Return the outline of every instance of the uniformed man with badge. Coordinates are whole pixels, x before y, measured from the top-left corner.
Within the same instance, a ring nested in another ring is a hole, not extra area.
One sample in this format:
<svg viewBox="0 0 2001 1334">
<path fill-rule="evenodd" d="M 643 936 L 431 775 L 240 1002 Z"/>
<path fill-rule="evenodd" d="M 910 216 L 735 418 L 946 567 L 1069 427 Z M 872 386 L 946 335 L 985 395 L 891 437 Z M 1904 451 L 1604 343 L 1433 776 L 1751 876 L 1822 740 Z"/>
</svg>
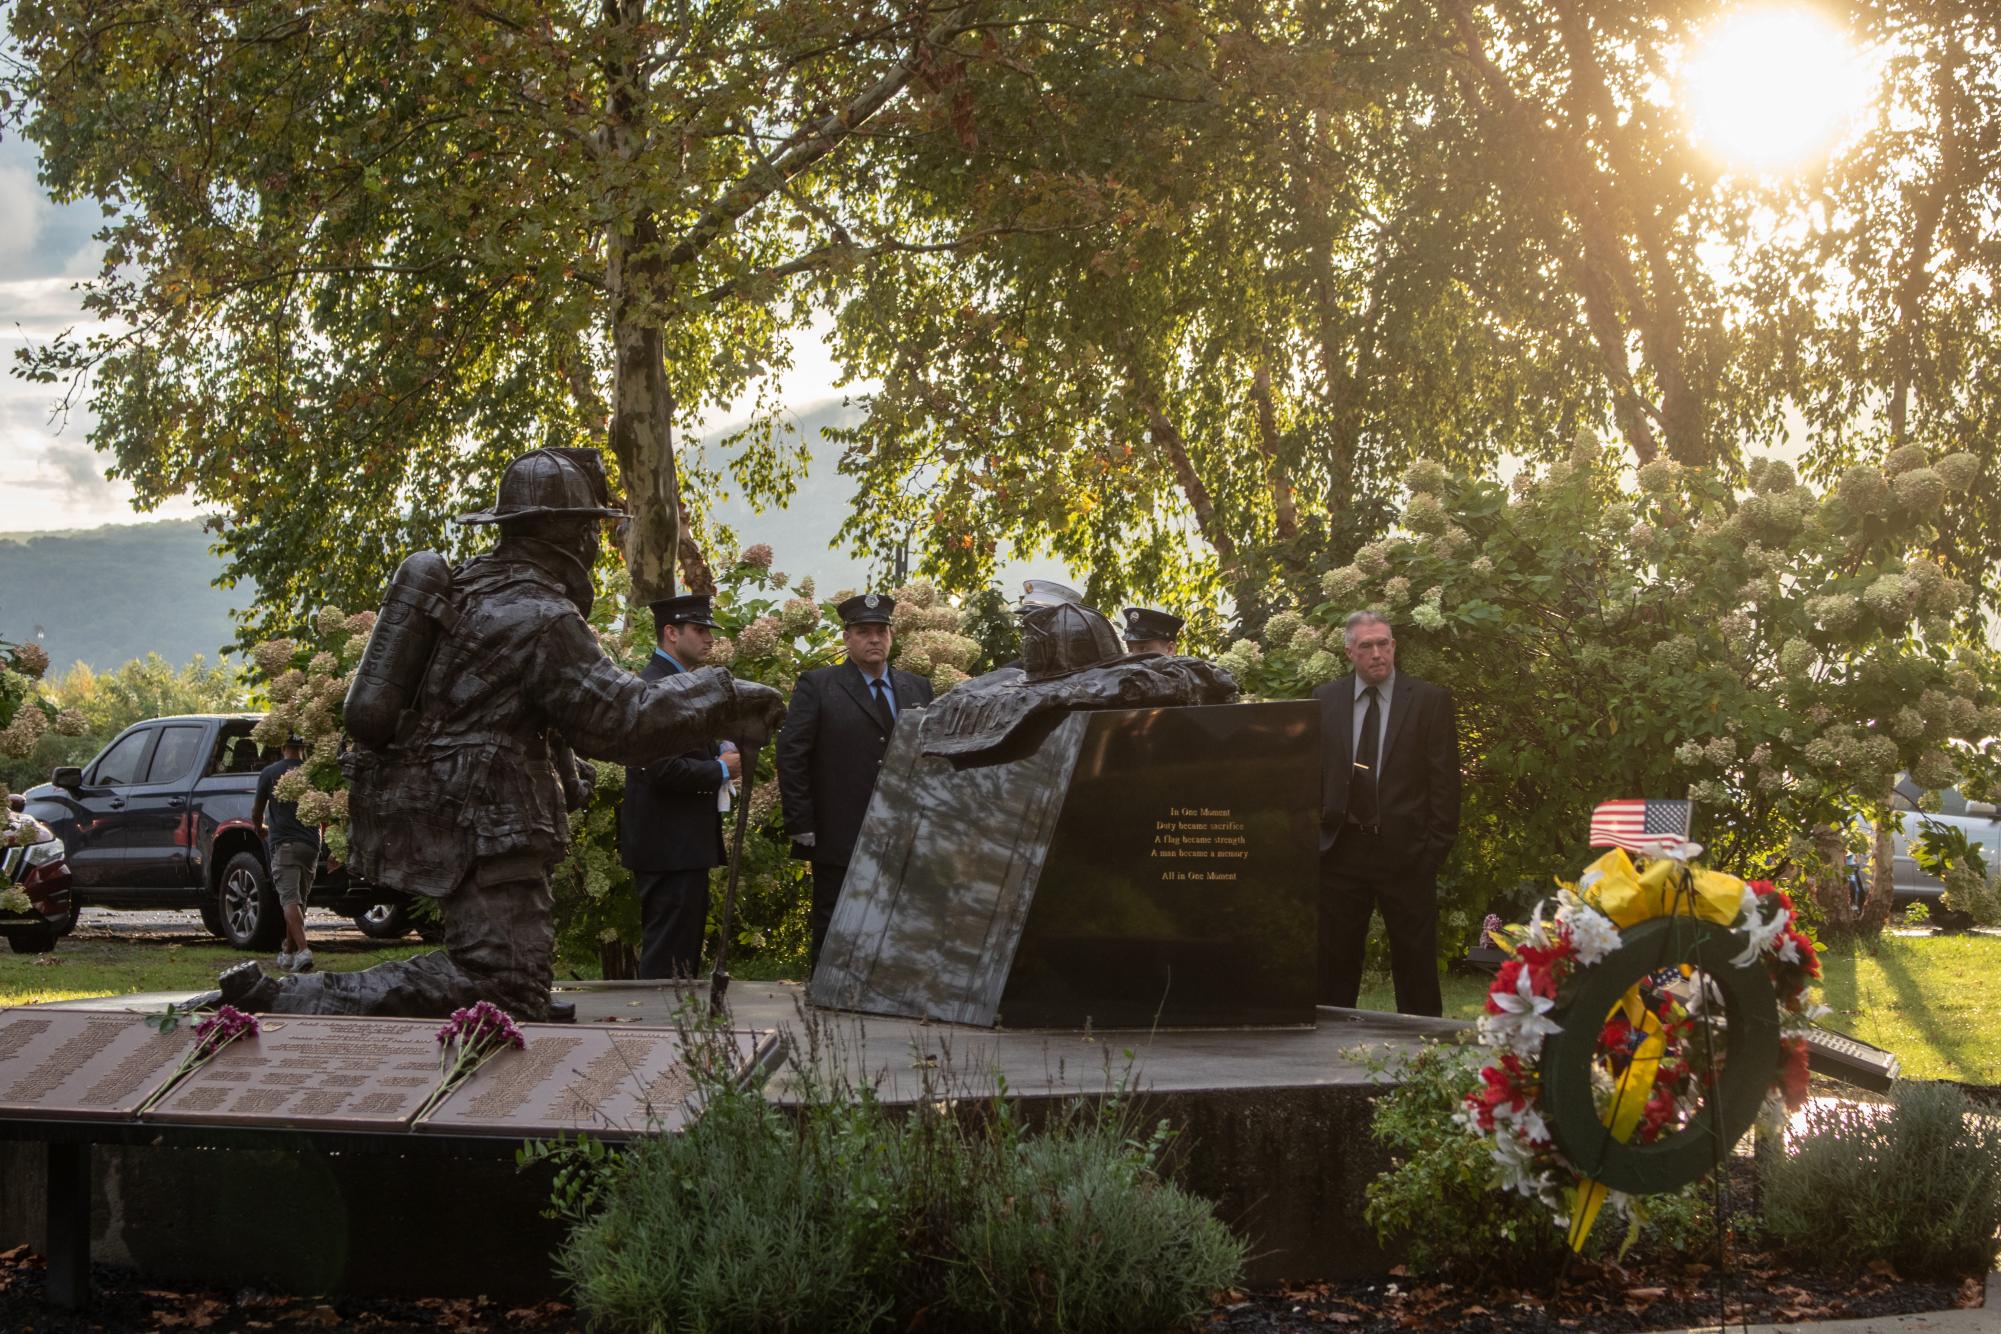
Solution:
<svg viewBox="0 0 2001 1334">
<path fill-rule="evenodd" d="M 1128 653 L 1155 653 L 1172 657 L 1179 653 L 1178 640 L 1185 623 L 1185 619 L 1162 610 L 1139 607 L 1126 607 L 1122 613 L 1123 623 L 1122 636 Z"/>
<path fill-rule="evenodd" d="M 698 975 L 709 908 L 709 869 L 725 863 L 721 811 L 740 772 L 741 757 L 732 742 L 706 743 L 653 763 L 628 767 L 619 823 L 620 860 L 633 874 L 641 908 L 643 936 L 638 975 L 644 980 Z M 652 682 L 694 670 L 705 664 L 713 646 L 716 627 L 708 594 L 687 594 L 651 603 L 656 629 L 656 649 L 639 677 Z"/>
<path fill-rule="evenodd" d="M 794 845 L 793 855 L 812 863 L 811 960 L 816 963 L 889 740 L 902 710 L 927 706 L 934 695 L 928 679 L 889 666 L 894 600 L 881 593 L 852 596 L 838 605 L 846 662 L 804 673 L 796 685 L 775 752 L 786 830 Z"/>
</svg>

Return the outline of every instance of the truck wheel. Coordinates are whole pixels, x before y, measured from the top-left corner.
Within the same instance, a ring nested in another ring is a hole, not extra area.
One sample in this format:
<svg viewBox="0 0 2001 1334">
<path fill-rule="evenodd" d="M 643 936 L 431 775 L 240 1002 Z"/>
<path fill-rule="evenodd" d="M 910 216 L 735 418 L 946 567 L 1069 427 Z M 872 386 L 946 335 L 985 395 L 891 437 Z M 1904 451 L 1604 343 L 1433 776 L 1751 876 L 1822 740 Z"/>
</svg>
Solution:
<svg viewBox="0 0 2001 1334">
<path fill-rule="evenodd" d="M 283 936 L 283 916 L 263 860 L 255 852 L 243 851 L 232 856 L 223 868 L 216 896 L 222 937 L 235 947 L 243 950 L 266 951 L 274 948 Z"/>
<path fill-rule="evenodd" d="M 57 932 L 53 927 L 43 924 L 11 928 L 7 933 L 8 945 L 13 952 L 19 954 L 42 954 L 52 950 L 57 940 Z"/>
<path fill-rule="evenodd" d="M 364 935 L 377 940 L 397 940 L 408 934 L 412 926 L 408 906 L 401 904 L 378 904 L 361 913 L 356 914 L 353 920 Z"/>
</svg>

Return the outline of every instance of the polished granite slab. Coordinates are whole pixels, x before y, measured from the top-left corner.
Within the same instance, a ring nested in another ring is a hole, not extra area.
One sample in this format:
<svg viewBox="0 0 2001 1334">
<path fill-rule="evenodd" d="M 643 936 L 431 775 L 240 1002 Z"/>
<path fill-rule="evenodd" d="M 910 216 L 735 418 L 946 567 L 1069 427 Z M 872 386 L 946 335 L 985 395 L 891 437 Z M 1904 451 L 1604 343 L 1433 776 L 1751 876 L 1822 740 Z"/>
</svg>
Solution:
<svg viewBox="0 0 2001 1334">
<path fill-rule="evenodd" d="M 1318 707 L 1294 702 L 1068 713 L 1027 732 L 992 762 L 973 764 L 920 754 L 916 726 L 899 727 L 884 762 L 809 995 L 816 1006 L 983 1026 L 1032 1027 L 1177 1027 L 1308 1025 L 1315 1019 L 1319 781 Z"/>
</svg>

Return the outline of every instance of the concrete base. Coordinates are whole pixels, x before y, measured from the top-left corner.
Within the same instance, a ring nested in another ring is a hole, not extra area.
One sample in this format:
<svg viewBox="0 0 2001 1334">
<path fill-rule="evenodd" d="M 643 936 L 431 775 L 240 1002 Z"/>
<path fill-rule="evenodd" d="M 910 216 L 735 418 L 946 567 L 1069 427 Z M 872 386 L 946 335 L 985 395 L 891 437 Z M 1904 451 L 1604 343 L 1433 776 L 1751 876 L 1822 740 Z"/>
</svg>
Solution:
<svg viewBox="0 0 2001 1334">
<path fill-rule="evenodd" d="M 890 1104 L 990 1094 L 1000 1079 L 1030 1114 L 1070 1098 L 1130 1093 L 1147 1120 L 1165 1118 L 1178 1129 L 1173 1173 L 1250 1239 L 1250 1281 L 1309 1280 L 1378 1271 L 1390 1263 L 1362 1219 L 1363 1189 L 1388 1163 L 1367 1134 L 1371 1104 L 1383 1085 L 1368 1069 L 1367 1057 L 1414 1051 L 1425 1037 L 1459 1038 L 1471 1029 L 1464 1023 L 1328 1008 L 1313 1028 L 1093 1032 L 992 1030 L 809 1010 L 799 984 L 736 982 L 728 994 L 735 1024 L 789 1030 L 796 1060 L 814 1051 L 823 1068 L 851 1082 L 872 1081 Z M 93 1255 L 158 1276 L 268 1285 L 285 1291 L 488 1296 L 518 1301 L 559 1294 L 548 1260 L 561 1233 L 538 1213 L 548 1198 L 544 1173 L 519 1174 L 508 1161 L 100 1145 L 93 1151 Z M 707 986 L 613 981 L 563 985 L 557 991 L 577 1006 L 578 1022 L 662 1025 L 706 1010 Z M 41 1241 L 44 1200 L 41 1145 L 0 1142 L 0 1246 Z M 67 1003 L 92 1009 L 155 1010 L 181 995 L 159 994 Z M 787 1069 L 766 1090 L 781 1106 L 799 1100 L 798 1074 Z"/>
</svg>

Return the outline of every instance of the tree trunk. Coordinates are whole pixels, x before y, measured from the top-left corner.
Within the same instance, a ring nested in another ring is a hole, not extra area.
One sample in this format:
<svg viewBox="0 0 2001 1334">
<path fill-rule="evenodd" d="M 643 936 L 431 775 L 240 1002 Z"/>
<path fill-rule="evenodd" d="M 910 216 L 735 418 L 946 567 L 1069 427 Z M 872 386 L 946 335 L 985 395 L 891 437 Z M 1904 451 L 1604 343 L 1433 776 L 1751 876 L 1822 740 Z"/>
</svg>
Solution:
<svg viewBox="0 0 2001 1334">
<path fill-rule="evenodd" d="M 679 549 L 681 509 L 672 437 L 673 397 L 665 375 L 662 312 L 670 307 L 668 284 L 671 277 L 657 218 L 651 209 L 637 203 L 644 187 L 629 184 L 626 207 L 614 206 L 607 236 L 606 286 L 611 319 L 613 385 L 609 443 L 620 473 L 628 516 L 621 541 L 636 604 L 671 597 L 676 592 L 675 563 Z M 622 30 L 624 57 L 606 63 L 608 92 L 603 137 L 611 161 L 630 172 L 648 139 L 648 84 L 637 31 L 646 21 L 647 0 L 602 0 L 605 23 Z"/>
<path fill-rule="evenodd" d="M 1857 935 L 1873 938 L 1879 936 L 1887 923 L 1893 899 L 1894 883 L 1892 830 L 1887 819 L 1877 820 L 1871 844 L 1868 891 L 1857 922 Z M 1892 790 L 1885 790 L 1882 806 L 1885 812 L 1889 812 Z"/>
<path fill-rule="evenodd" d="M 1826 935 L 1845 939 L 1855 931 L 1855 909 L 1846 861 L 1846 850 L 1840 830 L 1831 825 L 1820 825 L 1813 831 L 1813 840 L 1820 859 L 1812 888 L 1820 909 Z"/>
<path fill-rule="evenodd" d="M 673 397 L 665 376 L 663 332 L 652 312 L 660 307 L 659 234 L 649 215 L 627 235 L 613 233 L 607 277 L 611 300 L 614 362 L 613 407 L 609 436 L 623 483 L 628 517 L 622 545 L 637 602 L 650 602 L 675 595 L 675 565 L 680 543 L 680 499 L 672 439 Z"/>
</svg>

